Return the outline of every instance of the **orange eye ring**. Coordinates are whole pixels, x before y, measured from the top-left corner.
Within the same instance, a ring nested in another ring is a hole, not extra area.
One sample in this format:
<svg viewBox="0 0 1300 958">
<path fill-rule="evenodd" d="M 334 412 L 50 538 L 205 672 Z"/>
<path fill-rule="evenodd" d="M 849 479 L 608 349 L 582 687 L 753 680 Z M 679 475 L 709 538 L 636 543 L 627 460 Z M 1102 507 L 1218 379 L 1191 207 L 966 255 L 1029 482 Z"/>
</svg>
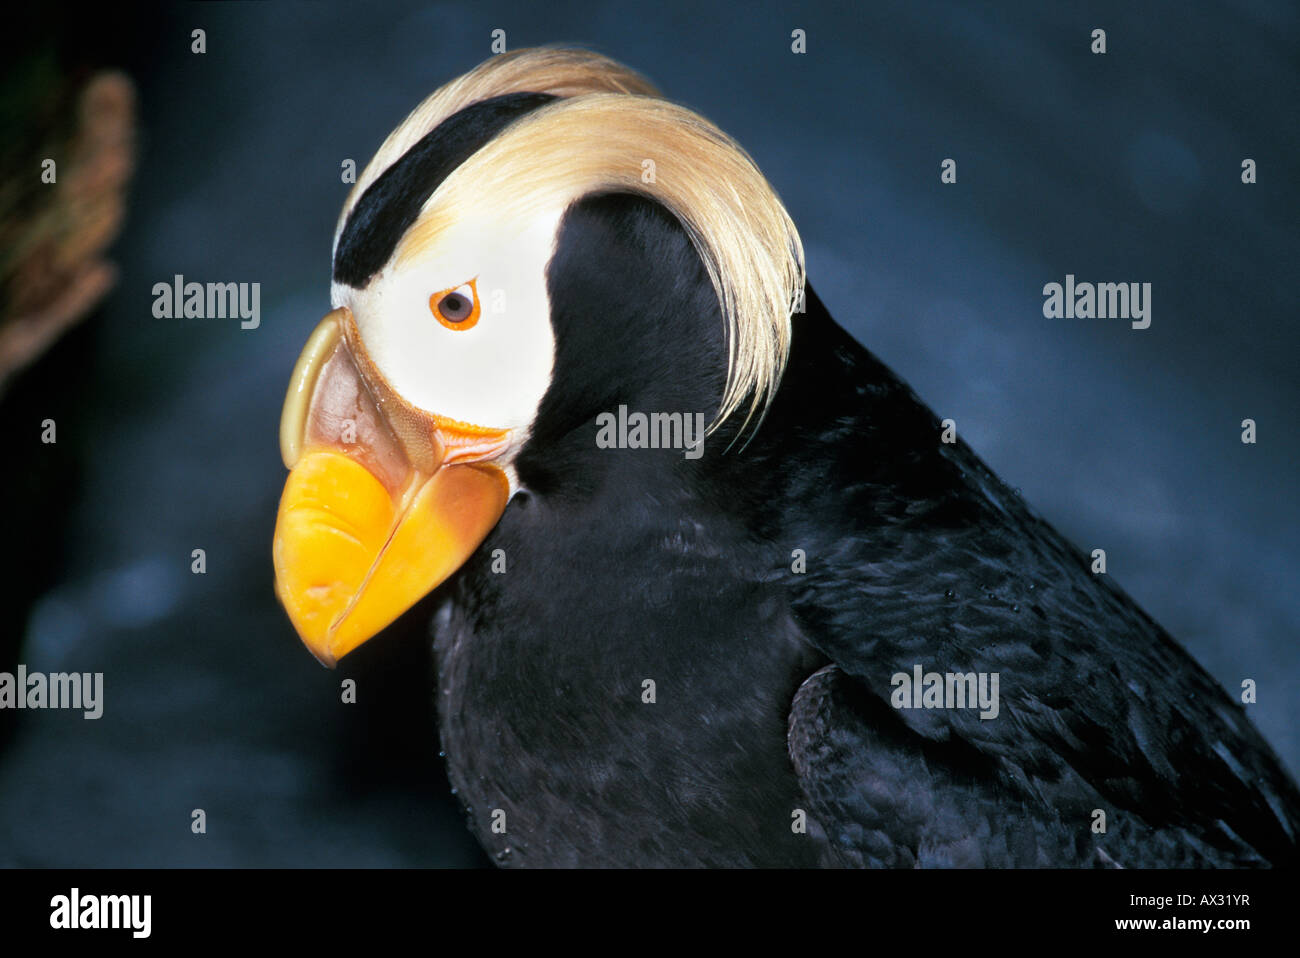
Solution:
<svg viewBox="0 0 1300 958">
<path fill-rule="evenodd" d="M 476 280 L 471 280 L 467 283 L 434 293 L 429 300 L 430 311 L 440 324 L 449 329 L 457 331 L 464 331 L 476 325 L 481 313 L 481 306 L 476 287 Z"/>
</svg>

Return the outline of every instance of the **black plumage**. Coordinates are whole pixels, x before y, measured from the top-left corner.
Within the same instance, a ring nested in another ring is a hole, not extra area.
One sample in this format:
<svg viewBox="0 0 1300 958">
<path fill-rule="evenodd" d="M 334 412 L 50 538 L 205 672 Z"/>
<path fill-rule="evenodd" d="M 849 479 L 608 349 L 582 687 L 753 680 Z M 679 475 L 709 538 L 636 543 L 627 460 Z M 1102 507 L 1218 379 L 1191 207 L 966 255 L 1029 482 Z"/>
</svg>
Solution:
<svg viewBox="0 0 1300 958">
<path fill-rule="evenodd" d="M 334 258 L 334 280 L 362 289 L 390 258 L 402 236 L 415 222 L 425 201 L 458 166 L 499 132 L 520 117 L 556 99 L 550 94 L 529 92 L 499 95 L 473 104 L 453 114 L 420 139 L 374 181 L 359 198 L 339 236 Z"/>
<path fill-rule="evenodd" d="M 835 323 L 810 288 L 806 314 L 796 316 L 788 367 L 761 429 L 732 418 L 710 437 L 699 461 L 672 450 L 597 449 L 595 416 L 616 408 L 713 413 L 723 389 L 727 351 L 717 297 L 692 243 L 672 215 L 648 198 L 613 193 L 585 198 L 567 212 L 547 275 L 557 350 L 553 380 L 516 467 L 524 488 L 474 556 L 445 587 L 435 629 L 442 736 L 450 774 L 481 842 L 505 865 L 888 865 L 1079 866 L 1252 865 L 1295 861 L 1300 795 L 1242 710 L 1168 635 L 961 444 L 940 443 L 940 423 L 907 386 Z M 1000 672 L 1001 714 L 984 722 L 973 709 L 900 710 L 890 706 L 891 676 L 919 665 L 942 672 Z M 807 553 L 806 573 L 791 571 L 796 548 Z M 1105 834 L 1091 829 L 1097 808 L 1107 813 Z M 807 815 L 807 834 L 791 829 L 799 809 Z M 641 699 L 646 679 L 655 682 L 655 703 Z M 507 558 L 504 575 L 491 568 L 497 549 Z"/>
</svg>

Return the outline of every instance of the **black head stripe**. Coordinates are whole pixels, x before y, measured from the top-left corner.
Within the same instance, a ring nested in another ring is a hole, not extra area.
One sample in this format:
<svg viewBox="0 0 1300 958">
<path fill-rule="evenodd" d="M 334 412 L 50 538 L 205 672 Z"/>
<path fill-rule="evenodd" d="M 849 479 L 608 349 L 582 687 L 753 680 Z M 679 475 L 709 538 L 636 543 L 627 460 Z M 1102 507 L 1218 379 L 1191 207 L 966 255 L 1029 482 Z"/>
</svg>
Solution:
<svg viewBox="0 0 1300 958">
<path fill-rule="evenodd" d="M 415 222 L 426 200 L 449 174 L 517 118 L 556 99 L 553 95 L 541 93 L 512 93 L 477 102 L 444 119 L 374 181 L 356 203 L 339 238 L 334 260 L 334 280 L 362 289 L 392 256 L 400 239 Z"/>
</svg>

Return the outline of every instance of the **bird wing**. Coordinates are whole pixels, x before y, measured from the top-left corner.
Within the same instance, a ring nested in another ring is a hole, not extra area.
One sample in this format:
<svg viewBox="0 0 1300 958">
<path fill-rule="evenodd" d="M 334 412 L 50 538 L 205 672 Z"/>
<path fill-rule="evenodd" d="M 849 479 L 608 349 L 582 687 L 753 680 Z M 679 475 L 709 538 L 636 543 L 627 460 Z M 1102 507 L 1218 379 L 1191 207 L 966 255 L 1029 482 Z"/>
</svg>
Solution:
<svg viewBox="0 0 1300 958">
<path fill-rule="evenodd" d="M 812 824 L 823 840 L 826 864 L 877 867 L 1036 867 L 1072 862 L 1106 865 L 1111 861 L 1101 847 L 1087 841 L 1088 831 L 1065 820 L 1072 810 L 1087 814 L 1081 797 L 1064 808 L 1001 786 L 990 762 L 958 736 L 940 743 L 914 734 L 884 701 L 868 693 L 862 684 L 833 664 L 817 671 L 800 686 L 790 714 L 789 750 L 810 808 Z"/>
<path fill-rule="evenodd" d="M 879 863 L 961 860 L 962 842 L 985 841 L 987 864 L 1080 861 L 1152 864 L 1193 854 L 1215 863 L 1294 858 L 1300 822 L 1300 795 L 1240 706 L 1108 577 L 1036 515 L 962 443 L 940 443 L 940 424 L 908 387 L 830 320 L 814 297 L 810 301 L 811 334 L 828 343 L 814 375 L 834 397 L 834 418 L 804 429 L 804 439 L 839 447 L 818 469 L 793 467 L 785 494 L 801 505 L 782 533 L 807 555 L 807 571 L 789 576 L 792 613 L 805 636 L 833 665 L 805 682 L 790 714 L 789 747 L 812 807 L 838 857 Z M 912 675 L 917 664 L 926 672 L 1000 674 L 997 718 L 981 718 L 980 708 L 893 708 L 894 675 Z M 1107 834 L 1093 834 L 1094 808 L 1107 812 Z M 1035 844 L 1005 832 L 1010 826 L 1036 834 Z"/>
</svg>

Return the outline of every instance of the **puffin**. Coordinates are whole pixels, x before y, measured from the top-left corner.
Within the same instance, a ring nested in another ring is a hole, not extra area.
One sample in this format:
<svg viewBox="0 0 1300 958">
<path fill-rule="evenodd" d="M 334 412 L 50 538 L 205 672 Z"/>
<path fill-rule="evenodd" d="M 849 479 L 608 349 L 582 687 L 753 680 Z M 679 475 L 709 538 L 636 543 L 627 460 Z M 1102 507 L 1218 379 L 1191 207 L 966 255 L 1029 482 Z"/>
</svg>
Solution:
<svg viewBox="0 0 1300 958">
<path fill-rule="evenodd" d="M 432 593 L 431 676 L 448 776 L 473 833 L 495 863 L 512 867 L 1257 867 L 1296 862 L 1300 792 L 1242 708 L 1142 609 L 957 440 L 905 383 L 837 323 L 807 281 L 800 235 L 781 201 L 743 147 L 705 118 L 666 99 L 640 73 L 583 48 L 545 47 L 500 54 L 434 92 L 389 135 L 350 191 L 334 232 L 331 310 L 310 335 L 292 373 L 279 430 L 287 477 L 272 538 L 276 592 L 303 644 L 329 667 Z"/>
</svg>

